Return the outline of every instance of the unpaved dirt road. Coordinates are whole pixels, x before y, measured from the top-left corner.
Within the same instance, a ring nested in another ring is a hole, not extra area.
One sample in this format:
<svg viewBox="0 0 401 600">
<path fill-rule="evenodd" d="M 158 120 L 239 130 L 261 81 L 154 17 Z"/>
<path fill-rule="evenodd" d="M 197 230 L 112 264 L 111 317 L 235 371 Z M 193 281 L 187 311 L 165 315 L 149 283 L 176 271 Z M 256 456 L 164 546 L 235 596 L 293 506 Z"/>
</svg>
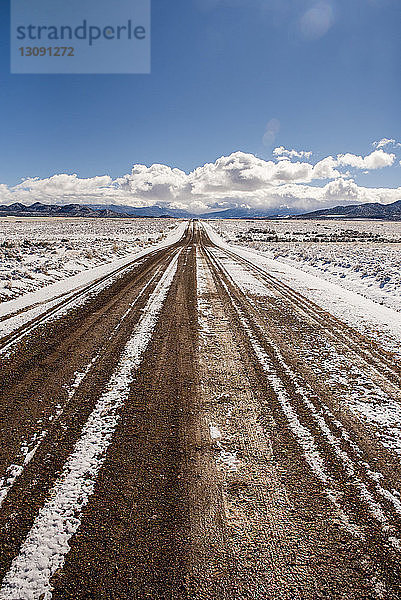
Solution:
<svg viewBox="0 0 401 600">
<path fill-rule="evenodd" d="M 256 599 L 401 599 L 401 459 L 392 445 L 391 432 L 374 415 L 399 410 L 401 371 L 396 359 L 325 311 L 228 248 L 213 244 L 204 224 L 192 222 L 180 243 L 152 252 L 122 270 L 109 285 L 85 289 L 65 307 L 62 299 L 54 308 L 0 342 L 0 599 L 127 599 Z M 372 419 L 365 423 L 356 409 L 362 398 L 369 403 Z"/>
</svg>

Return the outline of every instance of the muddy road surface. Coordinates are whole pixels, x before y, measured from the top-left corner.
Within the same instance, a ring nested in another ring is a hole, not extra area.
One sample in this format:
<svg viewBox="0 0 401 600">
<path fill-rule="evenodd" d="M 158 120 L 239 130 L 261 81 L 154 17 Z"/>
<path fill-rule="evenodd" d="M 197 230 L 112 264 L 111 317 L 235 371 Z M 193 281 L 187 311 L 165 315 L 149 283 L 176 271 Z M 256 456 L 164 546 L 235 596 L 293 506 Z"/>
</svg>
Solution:
<svg viewBox="0 0 401 600">
<path fill-rule="evenodd" d="M 216 242 L 207 225 L 192 221 L 179 242 L 141 257 L 105 281 L 99 281 L 60 301 L 0 340 L 0 600 L 98 599 L 228 600 L 401 599 L 401 468 L 394 424 L 400 411 L 401 369 L 395 357 L 227 246 Z"/>
</svg>

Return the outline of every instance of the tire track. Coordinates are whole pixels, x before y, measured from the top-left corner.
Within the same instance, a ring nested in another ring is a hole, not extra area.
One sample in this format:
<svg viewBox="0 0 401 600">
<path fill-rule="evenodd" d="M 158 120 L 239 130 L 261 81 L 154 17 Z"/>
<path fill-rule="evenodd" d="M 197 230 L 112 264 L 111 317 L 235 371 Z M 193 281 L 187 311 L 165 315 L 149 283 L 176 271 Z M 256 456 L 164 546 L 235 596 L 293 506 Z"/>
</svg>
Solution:
<svg viewBox="0 0 401 600">
<path fill-rule="evenodd" d="M 101 293 L 98 299 L 91 301 L 87 307 L 75 311 L 62 321 L 46 327 L 23 343 L 12 360 L 0 360 L 3 378 L 0 388 L 0 478 L 4 473 L 4 469 L 16 461 L 21 462 L 32 449 L 35 437 L 46 429 L 53 427 L 53 422 L 70 400 L 69 387 L 80 383 L 79 373 L 83 375 L 95 356 L 102 356 L 110 344 L 110 333 L 114 338 L 116 333 L 126 335 L 124 330 L 130 326 L 126 318 L 128 314 L 135 319 L 132 309 L 139 314 L 144 300 L 140 297 L 143 286 L 151 281 L 155 272 L 159 278 L 172 250 L 164 250 L 143 263 L 138 271 L 115 283 L 112 288 Z M 17 444 L 23 451 L 18 453 Z M 151 287 L 157 283 L 153 279 Z"/>
<path fill-rule="evenodd" d="M 81 435 L 65 465 L 63 471 L 50 492 L 49 499 L 41 509 L 18 554 L 4 578 L 0 592 L 0 598 L 8 599 L 14 596 L 22 600 L 43 595 L 48 596 L 51 591 L 50 579 L 62 565 L 69 550 L 69 539 L 76 532 L 80 525 L 80 513 L 93 492 L 96 479 L 105 458 L 105 453 L 111 442 L 118 420 L 118 413 L 127 399 L 134 374 L 140 363 L 144 352 L 150 340 L 157 320 L 176 270 L 178 254 L 172 261 L 146 304 L 143 315 L 124 349 L 117 367 L 105 391 L 101 396 L 85 425 Z"/>
<path fill-rule="evenodd" d="M 224 545 L 220 499 L 207 424 L 203 423 L 198 387 L 196 299 L 194 249 L 192 245 L 182 251 L 176 279 L 171 288 L 152 340 L 131 389 L 129 400 L 124 407 L 115 437 L 116 443 L 111 446 L 94 494 L 85 512 L 79 533 L 73 540 L 63 571 L 54 578 L 54 599 L 97 598 L 141 599 L 145 598 L 160 599 L 230 598 L 230 585 L 224 561 L 220 559 Z M 103 527 L 108 531 L 106 544 Z"/>
<path fill-rule="evenodd" d="M 280 409 L 292 434 L 303 451 L 304 457 L 312 472 L 320 481 L 322 489 L 336 510 L 340 521 L 349 533 L 363 539 L 367 536 L 371 540 L 369 544 L 381 544 L 383 564 L 394 564 L 394 559 L 388 556 L 393 552 L 397 553 L 401 549 L 400 540 L 400 505 L 399 497 L 381 485 L 381 474 L 371 468 L 358 447 L 358 462 L 355 462 L 355 443 L 351 454 L 344 447 L 344 438 L 349 435 L 345 428 L 332 428 L 332 421 L 324 418 L 329 412 L 322 399 L 316 396 L 311 389 L 307 390 L 287 363 L 259 323 L 255 311 L 215 255 L 210 246 L 207 251 L 210 267 L 214 273 L 216 282 L 227 299 L 227 303 L 234 312 L 240 329 L 246 334 L 248 347 L 254 354 L 265 379 L 280 405 Z M 360 464 L 364 459 L 365 470 L 361 469 Z M 394 581 L 394 573 L 389 579 Z"/>
<path fill-rule="evenodd" d="M 288 302 L 325 329 L 325 332 L 337 341 L 341 341 L 346 347 L 350 349 L 372 367 L 376 369 L 380 375 L 399 387 L 401 386 L 401 370 L 399 364 L 391 354 L 380 347 L 373 341 L 360 334 L 313 302 L 272 275 L 268 273 L 262 268 L 232 251 L 225 248 L 218 249 L 237 262 L 245 266 L 258 276 L 271 290 L 278 293 Z M 209 239 L 206 244 L 213 246 Z"/>
<path fill-rule="evenodd" d="M 231 330 L 224 307 L 216 287 L 203 250 L 199 247 L 197 256 L 198 310 L 201 330 L 200 353 L 202 372 L 202 391 L 207 401 L 207 418 L 214 447 L 215 459 L 222 481 L 227 527 L 227 548 L 235 558 L 230 571 L 230 577 L 234 583 L 235 597 L 239 599 L 258 598 L 279 598 L 285 600 L 314 599 L 317 581 L 312 565 L 308 564 L 308 549 L 294 517 L 293 508 L 276 468 L 270 439 L 266 430 L 260 426 L 258 405 L 255 400 L 253 382 L 238 350 L 236 338 Z"/>
<path fill-rule="evenodd" d="M 44 429 L 35 432 L 29 441 L 24 443 L 19 453 L 23 457 L 23 461 L 19 464 L 13 464 L 7 467 L 5 475 L 0 480 L 0 508 L 8 493 L 22 473 L 24 469 L 31 461 L 34 457 L 41 444 L 48 434 L 48 429 Z M 82 372 L 77 373 L 70 387 L 68 394 L 68 402 L 71 402 L 77 390 L 82 382 L 88 374 L 94 367 L 102 355 L 102 351 L 99 351 L 92 359 Z M 137 297 L 124 314 L 112 331 L 109 338 L 110 343 L 118 332 L 127 318 L 132 312 L 134 308 L 147 289 L 154 281 L 160 272 L 160 267 L 156 272 L 140 291 Z M 59 418 L 63 414 L 63 409 L 61 406 L 51 417 L 51 423 L 52 429 L 56 425 Z"/>
<path fill-rule="evenodd" d="M 47 381 L 46 396 L 37 399 L 38 414 L 26 412 L 35 410 L 35 405 L 30 376 L 19 385 L 29 391 L 31 400 L 28 405 L 13 405 L 15 416 L 10 420 L 8 415 L 8 431 L 4 428 L 1 435 L 4 440 L 2 446 L 3 464 L 16 464 L 23 467 L 22 472 L 17 472 L 14 481 L 6 481 L 7 494 L 0 511 L 0 535 L 2 543 L 2 552 L 0 558 L 0 572 L 4 573 L 31 526 L 38 510 L 45 500 L 49 489 L 62 469 L 81 433 L 82 426 L 88 418 L 112 374 L 120 355 L 136 324 L 142 316 L 149 297 L 154 291 L 168 264 L 179 249 L 173 247 L 163 251 L 156 261 L 152 260 L 134 283 L 128 286 L 129 293 L 122 298 L 117 293 L 118 310 L 97 318 L 98 325 L 101 330 L 100 345 L 93 345 L 93 339 L 84 332 L 84 343 L 73 344 L 73 352 L 68 354 L 70 362 L 68 372 L 75 372 L 72 389 L 69 394 L 63 389 L 63 399 L 58 403 L 58 397 L 53 397 L 50 377 Z M 20 454 L 22 460 L 18 463 L 18 450 L 22 449 L 20 440 L 29 437 L 29 431 L 33 431 L 31 438 L 37 445 Z M 53 375 L 59 394 L 66 376 L 63 368 L 61 372 L 57 370 Z M 85 368 L 78 371 L 73 367 L 76 360 L 81 362 L 86 355 Z M 21 434 L 10 437 L 10 424 L 15 424 Z M 19 391 L 18 386 L 11 396 L 11 401 Z M 109 329 L 110 323 L 114 323 L 114 331 Z M 28 413 L 36 418 L 27 420 Z M 6 462 L 7 456 L 13 457 L 11 461 Z M 27 456 L 32 459 L 25 462 Z M 33 449 L 34 455 L 30 456 Z"/>
</svg>

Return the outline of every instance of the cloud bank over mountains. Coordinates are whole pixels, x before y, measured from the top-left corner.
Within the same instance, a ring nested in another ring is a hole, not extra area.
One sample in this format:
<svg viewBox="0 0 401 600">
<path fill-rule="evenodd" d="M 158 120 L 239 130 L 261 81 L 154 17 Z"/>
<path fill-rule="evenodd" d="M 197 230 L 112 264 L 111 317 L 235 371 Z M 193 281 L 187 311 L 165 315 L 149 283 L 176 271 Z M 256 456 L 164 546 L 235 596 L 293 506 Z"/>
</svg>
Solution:
<svg viewBox="0 0 401 600">
<path fill-rule="evenodd" d="M 246 207 L 272 211 L 285 208 L 297 210 L 311 210 L 330 207 L 339 204 L 350 204 L 369 202 L 391 203 L 401 198 L 401 188 L 369 188 L 358 185 L 352 177 L 360 170 L 367 171 L 385 168 L 396 164 L 396 153 L 384 150 L 390 145 L 396 149 L 399 145 L 395 140 L 385 138 L 373 144 L 376 149 L 364 157 L 348 153 L 326 157 L 313 163 L 311 151 L 287 149 L 282 146 L 273 149 L 273 160 L 264 160 L 252 154 L 238 151 L 197 168 L 189 173 L 161 164 L 146 165 L 136 164 L 130 173 L 114 179 L 107 175 L 89 178 L 80 178 L 76 175 L 57 174 L 45 179 L 27 178 L 13 188 L 0 183 L 0 204 L 43 202 L 47 204 L 111 204 L 144 207 L 156 204 L 197 212 L 236 207 Z"/>
</svg>

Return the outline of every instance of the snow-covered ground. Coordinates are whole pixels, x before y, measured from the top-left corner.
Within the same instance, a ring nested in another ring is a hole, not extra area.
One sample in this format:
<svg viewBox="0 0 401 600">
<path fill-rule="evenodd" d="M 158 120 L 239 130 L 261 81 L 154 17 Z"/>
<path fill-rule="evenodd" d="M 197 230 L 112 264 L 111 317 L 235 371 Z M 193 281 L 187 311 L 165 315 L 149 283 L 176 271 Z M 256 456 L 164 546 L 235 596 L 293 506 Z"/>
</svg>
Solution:
<svg viewBox="0 0 401 600">
<path fill-rule="evenodd" d="M 108 219 L 0 218 L 0 302 L 12 299 L 89 269 L 114 262 L 163 240 L 178 223 L 172 219 Z"/>
<path fill-rule="evenodd" d="M 87 300 L 91 295 L 96 294 L 102 289 L 111 285 L 114 280 L 121 275 L 122 270 L 130 269 L 134 260 L 135 263 L 150 252 L 178 242 L 183 235 L 187 226 L 187 221 L 175 222 L 172 229 L 168 228 L 168 234 L 163 236 L 162 241 L 148 246 L 134 253 L 128 254 L 125 257 L 84 270 L 75 275 L 69 276 L 32 292 L 29 292 L 11 300 L 0 302 L 0 338 L 8 335 L 39 318 L 51 321 L 53 310 L 56 318 Z M 7 344 L 2 346 L 0 353 L 7 352 L 16 340 L 12 340 Z M 46 316 L 49 310 L 50 315 Z"/>
<path fill-rule="evenodd" d="M 225 221 L 206 224 L 207 231 L 215 243 L 228 248 L 272 275 L 356 329 L 372 337 L 390 351 L 401 354 L 401 277 L 401 260 L 392 266 L 393 281 L 400 281 L 398 285 L 394 284 L 392 307 L 385 306 L 384 300 L 378 300 L 376 287 L 367 285 L 360 291 L 356 285 L 353 289 L 352 281 L 345 284 L 343 277 L 333 276 L 331 280 L 319 269 L 305 264 L 302 260 L 276 258 L 275 252 L 276 242 L 270 244 L 266 243 L 263 248 L 254 249 L 253 241 L 239 245 L 235 237 L 235 232 L 246 226 L 246 222 L 235 222 Z M 363 261 L 365 255 L 360 243 L 348 242 L 349 246 L 350 263 Z M 370 248 L 370 256 L 373 270 L 375 253 L 374 248 Z M 389 230 L 398 227 L 401 232 L 401 224 L 388 224 Z M 389 243 L 388 248 L 397 252 L 396 247 Z M 316 224 L 311 222 L 301 225 L 311 227 Z M 248 222 L 248 227 L 255 227 L 255 222 Z M 319 248 L 320 243 L 316 243 L 316 252 Z M 401 249 L 397 251 L 401 259 Z M 269 221 L 266 227 L 272 227 Z M 381 258 L 376 258 L 378 264 Z M 265 226 L 257 223 L 258 227 Z M 367 222 L 366 227 L 371 225 Z"/>
<path fill-rule="evenodd" d="M 317 276 L 360 294 L 378 303 L 401 311 L 401 223 L 392 223 L 380 221 L 291 221 L 287 220 L 267 221 L 227 221 L 212 222 L 214 227 L 226 241 L 246 246 L 261 251 L 271 258 Z"/>
</svg>

